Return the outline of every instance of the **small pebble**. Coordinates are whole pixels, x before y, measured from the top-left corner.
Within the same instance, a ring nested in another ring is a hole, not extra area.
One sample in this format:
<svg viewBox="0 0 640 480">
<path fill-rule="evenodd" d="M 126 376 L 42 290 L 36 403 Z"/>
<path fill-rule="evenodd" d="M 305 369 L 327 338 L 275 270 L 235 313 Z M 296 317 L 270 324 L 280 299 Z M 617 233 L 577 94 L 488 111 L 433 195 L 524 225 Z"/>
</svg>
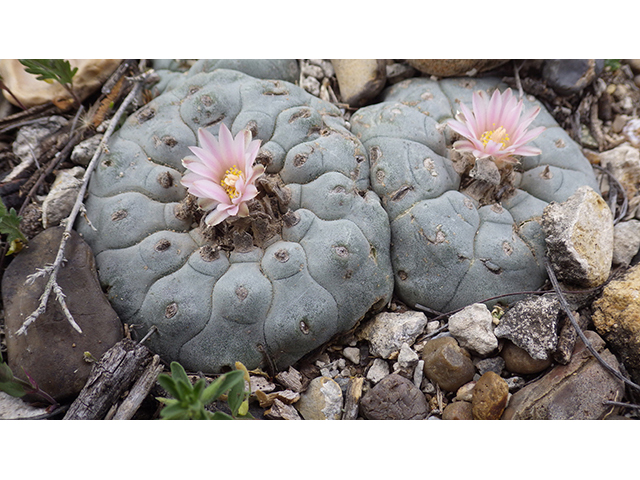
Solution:
<svg viewBox="0 0 640 480">
<path fill-rule="evenodd" d="M 456 393 L 455 399 L 460 401 L 464 401 L 471 402 L 472 398 L 473 390 L 477 382 L 473 381 L 465 384 L 460 387 Z"/>
<path fill-rule="evenodd" d="M 345 347 L 342 352 L 344 357 L 356 365 L 360 365 L 360 350 L 359 348 L 351 347 Z"/>
<path fill-rule="evenodd" d="M 529 374 L 538 373 L 544 370 L 550 366 L 552 362 L 551 357 L 544 359 L 534 359 L 523 349 L 509 341 L 506 341 L 501 353 L 502 358 L 504 359 L 505 367 L 510 373 L 525 374 Z"/>
<path fill-rule="evenodd" d="M 487 372 L 478 380 L 473 391 L 472 406 L 473 418 L 479 420 L 496 420 L 500 418 L 507 404 L 509 390 L 507 382 L 494 372 Z"/>
<path fill-rule="evenodd" d="M 377 383 L 384 378 L 389 375 L 390 372 L 388 363 L 382 359 L 375 358 L 365 377 L 373 383 Z"/>
<path fill-rule="evenodd" d="M 426 418 L 429 412 L 429 406 L 423 393 L 410 381 L 400 375 L 392 374 L 386 377 L 362 397 L 360 406 L 363 416 L 371 420 L 418 420 Z"/>
<path fill-rule="evenodd" d="M 448 391 L 455 391 L 461 386 L 471 380 L 475 372 L 469 353 L 458 345 L 457 341 L 452 337 L 442 337 L 428 341 L 422 352 L 422 357 L 425 363 L 424 368 L 425 376 L 439 385 L 441 389 Z"/>
<path fill-rule="evenodd" d="M 298 402 L 295 403 L 295 407 L 305 420 L 336 420 L 340 419 L 343 400 L 342 390 L 338 384 L 333 379 L 325 377 L 316 377 L 310 383 L 306 391 L 301 396 Z"/>
<path fill-rule="evenodd" d="M 469 401 L 456 401 L 455 402 L 448 404 L 444 409 L 442 416 L 442 420 L 473 420 L 472 405 Z"/>
</svg>

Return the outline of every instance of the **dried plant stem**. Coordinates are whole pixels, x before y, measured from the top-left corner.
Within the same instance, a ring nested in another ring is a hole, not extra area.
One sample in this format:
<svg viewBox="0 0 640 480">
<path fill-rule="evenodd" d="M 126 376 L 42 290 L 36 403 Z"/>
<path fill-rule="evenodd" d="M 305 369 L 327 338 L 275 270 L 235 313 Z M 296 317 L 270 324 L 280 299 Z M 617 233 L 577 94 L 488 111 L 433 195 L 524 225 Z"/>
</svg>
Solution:
<svg viewBox="0 0 640 480">
<path fill-rule="evenodd" d="M 617 370 L 607 363 L 599 354 L 591 344 L 574 317 L 568 304 L 561 290 L 558 282 L 550 263 L 546 257 L 545 259 L 545 266 L 550 280 L 553 286 L 556 291 L 559 302 L 572 324 L 578 335 L 592 355 L 597 359 L 606 370 L 629 386 L 637 390 L 640 390 L 640 386 L 625 377 Z"/>
<path fill-rule="evenodd" d="M 27 282 L 32 281 L 37 277 L 46 275 L 50 276 L 40 300 L 38 308 L 26 319 L 16 333 L 17 335 L 26 334 L 28 327 L 45 311 L 49 297 L 52 291 L 56 294 L 56 298 L 61 306 L 66 318 L 75 330 L 82 334 L 81 329 L 72 316 L 64 300 L 65 295 L 57 282 L 57 274 L 64 261 L 64 250 L 74 223 L 77 216 L 82 207 L 85 194 L 91 174 L 95 168 L 102 152 L 106 150 L 106 144 L 116 127 L 120 119 L 129 105 L 140 93 L 147 74 L 143 74 L 133 79 L 135 83 L 132 89 L 109 122 L 109 126 L 102 139 L 92 159 L 86 169 L 81 187 L 70 215 L 66 220 L 65 228 L 54 263 L 29 276 Z"/>
</svg>

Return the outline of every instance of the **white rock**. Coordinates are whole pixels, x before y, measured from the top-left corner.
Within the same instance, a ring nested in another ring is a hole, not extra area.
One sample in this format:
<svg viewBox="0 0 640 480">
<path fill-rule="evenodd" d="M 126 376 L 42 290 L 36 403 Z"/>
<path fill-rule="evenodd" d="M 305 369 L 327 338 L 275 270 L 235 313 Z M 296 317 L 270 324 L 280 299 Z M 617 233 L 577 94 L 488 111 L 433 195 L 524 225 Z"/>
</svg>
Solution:
<svg viewBox="0 0 640 480">
<path fill-rule="evenodd" d="M 477 303 L 469 306 L 460 311 L 449 318 L 449 331 L 462 347 L 466 348 L 481 355 L 487 355 L 495 350 L 498 346 L 498 341 L 493 332 L 493 317 L 485 304 Z"/>
<path fill-rule="evenodd" d="M 640 248 L 640 220 L 633 219 L 625 222 L 621 222 L 614 226 L 614 238 L 613 263 L 620 265 L 629 265 L 631 261 Z"/>
<path fill-rule="evenodd" d="M 14 397 L 0 390 L 0 420 L 27 418 L 38 416 L 46 413 L 46 408 L 35 408 L 30 406 L 30 405 L 19 398 Z"/>
<path fill-rule="evenodd" d="M 415 368 L 413 378 L 414 385 L 419 389 L 420 389 L 423 381 L 424 375 L 424 360 L 419 360 Z"/>
<path fill-rule="evenodd" d="M 590 187 L 582 186 L 564 203 L 552 202 L 543 210 L 542 225 L 548 250 L 548 255 L 558 279 L 574 285 L 588 288 L 599 286 L 608 278 L 612 262 L 614 229 L 612 213 L 603 198 Z"/>
<path fill-rule="evenodd" d="M 366 378 L 373 383 L 377 383 L 389 374 L 390 372 L 389 366 L 386 361 L 379 358 L 375 358 L 372 365 L 367 373 Z"/>
<path fill-rule="evenodd" d="M 403 369 L 412 369 L 418 362 L 419 358 L 416 352 L 405 342 L 401 346 L 397 361 L 400 368 Z"/>
<path fill-rule="evenodd" d="M 295 407 L 305 420 L 336 420 L 340 419 L 342 409 L 343 401 L 342 391 L 337 382 L 330 378 L 324 377 L 316 377 L 310 383 L 307 389 L 301 396 L 299 401 L 295 403 Z"/>
<path fill-rule="evenodd" d="M 596 154 L 601 166 L 609 171 L 623 186 L 629 199 L 633 198 L 638 192 L 640 185 L 640 149 L 625 143 L 613 149 Z M 603 188 L 603 194 L 608 190 L 605 184 Z"/>
<path fill-rule="evenodd" d="M 404 313 L 398 313 L 384 312 L 377 315 L 370 322 L 365 325 L 359 333 L 360 338 L 366 339 L 370 345 L 370 350 L 372 355 L 386 359 L 390 358 L 393 354 L 399 351 L 403 343 L 412 345 L 417 337 L 422 333 L 427 322 L 427 318 L 423 312 L 408 311 Z"/>
<path fill-rule="evenodd" d="M 360 350 L 359 348 L 351 347 L 345 347 L 342 352 L 345 358 L 357 365 L 360 363 Z"/>
</svg>

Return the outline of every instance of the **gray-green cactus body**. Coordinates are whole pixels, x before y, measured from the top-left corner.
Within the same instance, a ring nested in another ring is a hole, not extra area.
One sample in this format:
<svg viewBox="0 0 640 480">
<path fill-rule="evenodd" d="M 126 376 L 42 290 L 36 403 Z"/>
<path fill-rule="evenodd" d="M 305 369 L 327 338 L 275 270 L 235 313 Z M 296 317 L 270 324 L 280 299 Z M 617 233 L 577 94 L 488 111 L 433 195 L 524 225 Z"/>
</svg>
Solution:
<svg viewBox="0 0 640 480">
<path fill-rule="evenodd" d="M 159 76 L 159 80 L 154 86 L 152 90 L 158 94 L 181 84 L 184 78 L 205 72 L 210 72 L 216 69 L 228 69 L 238 71 L 259 79 L 272 79 L 283 80 L 294 83 L 299 77 L 299 70 L 298 61 L 291 59 L 203 59 L 195 61 L 186 61 L 157 59 L 153 61 L 153 66 Z"/>
<path fill-rule="evenodd" d="M 236 71 L 221 69 L 189 76 L 130 116 L 110 141 L 90 184 L 85 208 L 95 230 L 82 219 L 75 225 L 94 250 L 101 280 L 116 311 L 124 322 L 137 325 L 140 336 L 155 326 L 159 330 L 148 338 L 147 345 L 166 359 L 180 361 L 187 369 L 215 372 L 240 360 L 249 368 L 264 366 L 269 357 L 282 369 L 336 335 L 353 327 L 369 310 L 387 303 L 394 287 L 389 251 L 390 233 L 388 218 L 376 194 L 369 190 L 369 167 L 362 144 L 347 130 L 338 109 L 288 82 L 256 79 Z M 259 157 L 268 162 L 267 174 L 278 174 L 291 193 L 289 219 L 282 231 L 261 247 L 244 245 L 229 252 L 211 247 L 198 226 L 179 212 L 187 192 L 180 182 L 183 167 L 181 161 L 197 143 L 197 129 L 203 126 L 217 136 L 221 121 L 235 134 L 247 126 L 262 143 Z"/>
<path fill-rule="evenodd" d="M 352 130 L 368 150 L 371 164 L 371 187 L 380 197 L 391 221 L 392 239 L 391 255 L 398 295 L 411 306 L 418 304 L 440 311 L 449 311 L 497 295 L 540 288 L 546 278 L 543 260 L 546 246 L 539 221 L 545 206 L 552 201 L 565 201 L 579 186 L 588 185 L 599 191 L 591 166 L 577 145 L 543 107 L 531 127 L 543 125 L 547 129 L 530 144 L 542 149 L 541 155 L 522 158 L 522 171 L 515 183 L 515 193 L 492 205 L 483 205 L 460 191 L 461 177 L 454 169 L 449 155 L 453 132 L 446 126 L 446 121 L 455 115 L 460 101 L 471 107 L 472 93 L 477 90 L 505 89 L 496 78 L 464 79 L 454 78 L 437 81 L 424 78 L 416 78 L 399 83 L 385 92 L 382 103 L 359 109 L 351 118 Z M 525 98 L 525 112 L 539 104 L 535 101 Z"/>
</svg>

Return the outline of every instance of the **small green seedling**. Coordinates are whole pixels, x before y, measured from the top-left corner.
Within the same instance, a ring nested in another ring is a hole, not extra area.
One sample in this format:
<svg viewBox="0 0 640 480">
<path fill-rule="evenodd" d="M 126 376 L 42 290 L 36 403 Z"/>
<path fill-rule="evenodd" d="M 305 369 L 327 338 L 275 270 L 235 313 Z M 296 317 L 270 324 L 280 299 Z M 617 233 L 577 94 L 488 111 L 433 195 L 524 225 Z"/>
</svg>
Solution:
<svg viewBox="0 0 640 480">
<path fill-rule="evenodd" d="M 0 199 L 0 234 L 7 234 L 7 242 L 9 246 L 7 253 L 9 255 L 19 252 L 27 241 L 26 237 L 22 233 L 19 228 L 21 217 L 17 215 L 16 211 L 12 207 L 8 212 L 4 204 Z"/>
<path fill-rule="evenodd" d="M 170 363 L 171 375 L 159 374 L 158 382 L 173 398 L 156 398 L 166 405 L 160 413 L 161 419 L 176 419 L 185 420 L 189 419 L 200 420 L 210 419 L 215 420 L 221 419 L 252 418 L 248 411 L 248 403 L 250 391 L 245 391 L 245 380 L 249 381 L 249 376 L 247 370 L 240 362 L 236 362 L 236 370 L 223 374 L 206 387 L 206 380 L 201 378 L 192 384 L 182 366 L 177 362 Z M 211 412 L 204 407 L 218 399 L 223 399 L 225 394 L 231 411 L 231 416 L 221 411 Z"/>
<path fill-rule="evenodd" d="M 25 71 L 30 74 L 37 75 L 36 79 L 50 83 L 57 82 L 71 94 L 78 107 L 81 103 L 73 89 L 73 78 L 79 69 L 76 67 L 72 69 L 68 60 L 56 59 L 19 59 L 20 63 L 26 67 Z"/>
</svg>

